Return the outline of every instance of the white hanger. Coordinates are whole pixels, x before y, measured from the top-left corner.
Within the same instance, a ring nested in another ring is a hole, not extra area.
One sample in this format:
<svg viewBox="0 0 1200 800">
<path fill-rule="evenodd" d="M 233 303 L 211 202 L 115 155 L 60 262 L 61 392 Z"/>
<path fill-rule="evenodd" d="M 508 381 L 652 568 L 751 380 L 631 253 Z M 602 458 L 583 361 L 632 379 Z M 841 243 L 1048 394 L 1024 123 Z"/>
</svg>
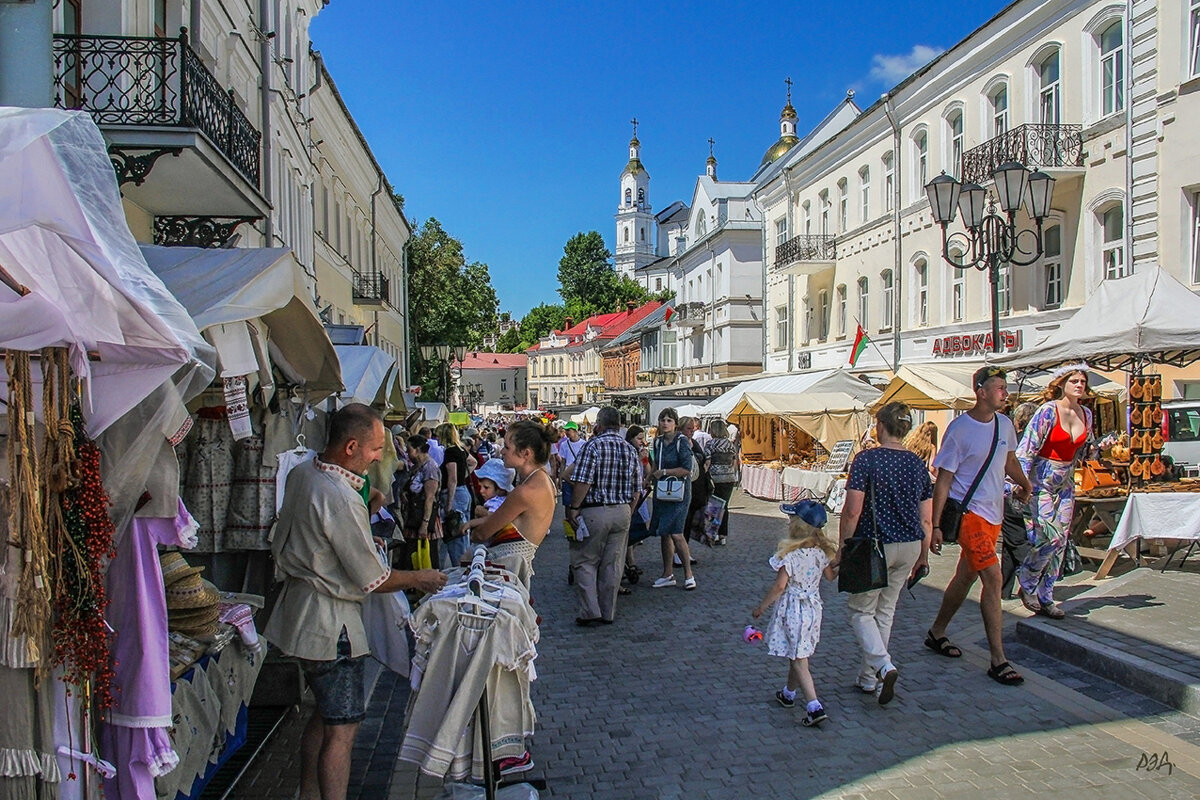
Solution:
<svg viewBox="0 0 1200 800">
<path fill-rule="evenodd" d="M 304 454 L 308 449 L 305 443 L 306 438 L 304 433 L 297 433 L 296 438 L 297 446 L 294 451 L 297 454 Z"/>
</svg>

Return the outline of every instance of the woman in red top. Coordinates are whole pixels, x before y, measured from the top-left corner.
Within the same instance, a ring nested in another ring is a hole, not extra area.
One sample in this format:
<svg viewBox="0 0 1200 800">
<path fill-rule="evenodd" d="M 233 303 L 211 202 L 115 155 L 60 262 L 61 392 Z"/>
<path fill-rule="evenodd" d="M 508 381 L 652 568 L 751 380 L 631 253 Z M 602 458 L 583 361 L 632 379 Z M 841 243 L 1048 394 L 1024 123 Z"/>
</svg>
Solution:
<svg viewBox="0 0 1200 800">
<path fill-rule="evenodd" d="M 1054 619 L 1062 619 L 1066 614 L 1054 603 L 1053 591 L 1069 536 L 1075 502 L 1074 469 L 1076 461 L 1094 439 L 1091 410 L 1081 403 L 1089 394 L 1087 365 L 1077 364 L 1057 370 L 1042 396 L 1043 403 L 1035 413 L 1020 441 L 1017 456 L 1028 476 L 1033 487 L 1026 515 L 1026 529 L 1032 548 L 1016 572 L 1019 596 L 1027 609 Z"/>
</svg>

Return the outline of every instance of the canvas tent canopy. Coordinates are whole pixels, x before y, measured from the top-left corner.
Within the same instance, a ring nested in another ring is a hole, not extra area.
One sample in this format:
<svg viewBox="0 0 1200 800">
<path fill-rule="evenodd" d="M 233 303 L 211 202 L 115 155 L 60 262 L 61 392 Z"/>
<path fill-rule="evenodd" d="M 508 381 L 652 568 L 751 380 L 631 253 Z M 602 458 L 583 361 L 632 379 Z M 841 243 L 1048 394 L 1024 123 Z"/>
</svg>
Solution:
<svg viewBox="0 0 1200 800">
<path fill-rule="evenodd" d="M 587 409 L 570 417 L 570 421 L 580 424 L 594 425 L 596 421 L 600 410 L 598 406 L 592 406 Z"/>
<path fill-rule="evenodd" d="M 394 357 L 377 347 L 362 345 L 335 345 L 334 349 L 338 358 L 343 382 L 346 388 L 339 394 L 340 406 L 356 402 L 372 406 L 384 412 L 394 410 L 397 415 L 404 415 L 407 410 L 399 373 Z"/>
<path fill-rule="evenodd" d="M 217 350 L 220 376 L 225 377 L 256 375 L 261 385 L 273 385 L 271 365 L 277 368 L 289 383 L 300 388 L 308 402 L 316 402 L 343 389 L 338 357 L 318 316 L 303 279 L 303 271 L 287 248 L 248 248 L 214 249 L 142 245 L 146 262 L 190 312 L 198 327 Z"/>
<path fill-rule="evenodd" d="M 82 402 L 86 433 L 94 438 L 168 381 L 174 381 L 176 394 L 187 400 L 211 381 L 213 354 L 186 311 L 147 266 L 127 225 L 115 177 L 102 135 L 88 113 L 40 109 L 0 108 L 0 255 L 0 348 L 32 352 L 44 347 L 67 347 L 74 374 L 85 381 Z M 7 385 L 0 369 L 0 398 L 7 396 Z"/>
<path fill-rule="evenodd" d="M 881 394 L 878 390 L 844 370 L 838 369 L 764 377 L 744 382 L 711 401 L 700 410 L 700 416 L 707 418 L 718 417 L 727 420 L 746 392 L 763 394 L 789 394 L 796 395 L 809 392 L 824 394 L 842 394 L 866 404 L 874 402 Z"/>
<path fill-rule="evenodd" d="M 745 392 L 727 418 L 740 427 L 746 426 L 748 418 L 759 416 L 779 418 L 803 431 L 827 450 L 831 450 L 837 441 L 849 439 L 858 442 L 870 425 L 870 417 L 865 403 L 860 399 L 843 392 L 811 392 L 792 394 Z"/>
<path fill-rule="evenodd" d="M 430 426 L 434 426 L 449 421 L 449 410 L 446 404 L 438 402 L 416 402 L 415 407 L 423 412 L 424 423 Z"/>
<path fill-rule="evenodd" d="M 1200 298 L 1161 267 L 1153 267 L 1124 278 L 1104 280 L 1083 305 L 1058 328 L 1028 350 L 988 357 L 988 362 L 1011 369 L 1044 369 L 1066 363 L 1084 361 L 1094 367 L 1110 370 L 1128 369 L 1140 360 L 1184 366 L 1200 358 Z"/>
<path fill-rule="evenodd" d="M 891 402 L 903 402 L 911 408 L 919 410 L 935 410 L 948 409 L 964 411 L 974 406 L 975 398 L 971 385 L 973 373 L 982 366 L 982 362 L 960 362 L 943 364 L 902 365 L 879 399 L 873 405 L 874 409 Z M 1039 376 L 1028 376 L 1017 382 L 1010 379 L 1010 393 L 1026 397 L 1040 393 L 1049 381 L 1049 376 L 1044 374 Z M 1096 394 L 1120 402 L 1125 396 L 1125 389 L 1117 384 L 1094 375 L 1089 385 Z"/>
</svg>

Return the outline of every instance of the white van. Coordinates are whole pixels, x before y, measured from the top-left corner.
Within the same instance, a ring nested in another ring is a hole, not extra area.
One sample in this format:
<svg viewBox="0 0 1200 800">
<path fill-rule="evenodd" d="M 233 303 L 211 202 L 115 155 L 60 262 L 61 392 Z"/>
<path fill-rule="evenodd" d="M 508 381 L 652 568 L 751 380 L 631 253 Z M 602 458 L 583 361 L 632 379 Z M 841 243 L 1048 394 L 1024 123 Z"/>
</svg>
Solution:
<svg viewBox="0 0 1200 800">
<path fill-rule="evenodd" d="M 1162 432 L 1164 440 L 1163 455 L 1169 455 L 1177 465 L 1193 467 L 1200 466 L 1200 400 L 1174 400 L 1164 402 Z"/>
</svg>

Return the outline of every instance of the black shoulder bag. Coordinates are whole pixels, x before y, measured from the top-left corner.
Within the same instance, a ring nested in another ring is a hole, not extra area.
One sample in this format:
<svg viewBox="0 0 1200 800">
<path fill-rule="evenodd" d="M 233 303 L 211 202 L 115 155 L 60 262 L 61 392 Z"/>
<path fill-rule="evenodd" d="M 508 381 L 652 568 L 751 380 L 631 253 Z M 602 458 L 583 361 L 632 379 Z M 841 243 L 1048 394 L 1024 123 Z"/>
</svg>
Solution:
<svg viewBox="0 0 1200 800">
<path fill-rule="evenodd" d="M 838 592 L 860 593 L 887 587 L 888 583 L 886 561 L 877 522 L 875 490 L 875 475 L 873 469 L 869 481 L 868 491 L 872 514 L 872 535 L 868 537 L 852 537 L 843 544 L 838 577 Z"/>
<path fill-rule="evenodd" d="M 948 495 L 938 522 L 938 527 L 942 534 L 943 542 L 948 543 L 957 542 L 961 520 L 980 483 L 996 453 L 999 431 L 999 415 L 994 417 L 994 429 L 991 447 L 988 455 L 965 495 L 960 502 Z"/>
</svg>

